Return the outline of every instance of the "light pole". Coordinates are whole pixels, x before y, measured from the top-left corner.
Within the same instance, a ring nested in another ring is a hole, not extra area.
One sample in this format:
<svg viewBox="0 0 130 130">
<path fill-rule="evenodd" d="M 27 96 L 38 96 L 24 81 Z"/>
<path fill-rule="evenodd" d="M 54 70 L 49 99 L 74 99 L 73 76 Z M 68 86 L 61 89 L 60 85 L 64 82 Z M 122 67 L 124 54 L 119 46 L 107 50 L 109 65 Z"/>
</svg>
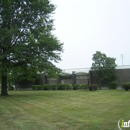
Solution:
<svg viewBox="0 0 130 130">
<path fill-rule="evenodd" d="M 124 54 L 121 54 L 122 64 L 123 67 L 123 62 Z"/>
</svg>

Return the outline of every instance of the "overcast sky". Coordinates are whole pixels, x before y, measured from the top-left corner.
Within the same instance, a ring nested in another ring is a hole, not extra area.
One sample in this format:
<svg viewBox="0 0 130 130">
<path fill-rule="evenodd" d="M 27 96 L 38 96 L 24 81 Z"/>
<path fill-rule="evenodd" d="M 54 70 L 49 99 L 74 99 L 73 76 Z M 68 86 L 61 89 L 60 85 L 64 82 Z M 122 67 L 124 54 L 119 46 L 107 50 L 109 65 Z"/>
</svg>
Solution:
<svg viewBox="0 0 130 130">
<path fill-rule="evenodd" d="M 123 63 L 125 65 L 130 65 L 130 0 L 52 0 L 52 3 L 56 5 L 57 7 L 54 16 L 54 20 L 55 18 L 54 24 L 56 29 L 54 32 L 60 41 L 64 43 L 64 52 L 62 55 L 62 61 L 57 64 L 56 65 L 56 66 L 62 68 L 60 69 L 80 68 L 84 68 L 91 67 L 92 62 L 92 55 L 97 51 L 101 51 L 101 52 L 106 54 L 107 56 L 116 58 L 116 64 L 118 65 L 122 65 L 121 53 L 122 54 L 124 54 Z"/>
</svg>

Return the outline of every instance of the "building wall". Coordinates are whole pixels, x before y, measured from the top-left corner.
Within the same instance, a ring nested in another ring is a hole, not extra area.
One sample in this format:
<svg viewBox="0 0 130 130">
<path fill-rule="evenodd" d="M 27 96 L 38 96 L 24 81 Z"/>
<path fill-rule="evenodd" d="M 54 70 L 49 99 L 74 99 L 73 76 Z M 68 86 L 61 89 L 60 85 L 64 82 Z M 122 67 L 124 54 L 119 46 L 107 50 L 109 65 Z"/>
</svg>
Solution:
<svg viewBox="0 0 130 130">
<path fill-rule="evenodd" d="M 130 69 L 119 69 L 115 70 L 115 72 L 117 76 L 117 80 L 119 85 L 122 83 L 126 82 L 130 82 Z"/>
<path fill-rule="evenodd" d="M 88 76 L 86 75 L 76 75 L 76 84 L 88 84 Z"/>
<path fill-rule="evenodd" d="M 20 87 L 19 83 L 18 85 L 17 83 L 16 88 L 20 89 L 21 88 L 25 89 L 26 88 L 31 88 L 33 84 L 41 84 L 39 85 L 48 84 L 72 84 L 73 86 L 73 82 L 75 84 L 88 84 L 88 80 L 89 78 L 89 83 L 92 84 L 99 84 L 99 78 L 96 73 L 95 71 L 89 71 L 89 76 L 87 75 L 77 75 L 73 76 L 73 72 L 71 77 L 71 74 L 70 77 L 67 78 L 66 76 L 65 79 L 63 75 L 61 79 L 60 75 L 59 78 L 55 79 L 49 79 L 44 75 L 40 75 L 39 79 L 37 79 L 35 83 L 31 83 L 33 82 L 23 80 Z M 130 68 L 127 68 L 123 69 L 117 69 L 116 68 L 115 73 L 117 77 L 117 81 L 119 86 L 122 84 L 120 83 L 129 82 L 130 82 Z M 101 85 L 101 86 L 106 87 L 108 84 L 106 82 L 102 82 Z"/>
<path fill-rule="evenodd" d="M 128 69 L 117 69 L 116 68 L 115 73 L 117 77 L 116 81 L 117 81 L 119 86 L 122 84 L 120 83 L 129 82 L 130 82 L 130 69 L 126 68 Z M 95 71 L 91 71 L 89 72 L 90 76 L 90 80 L 91 84 L 99 84 L 99 79 Z M 102 82 L 101 85 L 103 86 L 107 86 L 107 83 L 106 82 Z"/>
<path fill-rule="evenodd" d="M 61 84 L 72 84 L 72 79 L 62 79 L 61 82 Z"/>
<path fill-rule="evenodd" d="M 19 84 L 15 84 L 16 91 L 17 90 L 23 90 L 28 89 L 32 89 L 33 82 L 26 80 L 21 81 Z"/>
<path fill-rule="evenodd" d="M 76 84 L 88 84 L 88 79 L 76 79 Z"/>
<path fill-rule="evenodd" d="M 50 79 L 48 80 L 50 85 L 57 85 L 57 80 L 59 79 Z"/>
<path fill-rule="evenodd" d="M 99 84 L 99 77 L 98 77 L 96 72 L 94 71 L 89 71 L 90 84 Z"/>
<path fill-rule="evenodd" d="M 75 75 L 72 79 L 72 76 L 68 77 L 67 79 L 66 75 L 64 79 L 63 75 L 60 81 L 59 84 L 73 84 L 73 80 L 75 80 L 75 84 L 88 84 L 88 76 L 86 75 Z M 53 79 L 49 79 L 49 84 L 56 84 L 57 86 L 58 81 L 59 80 L 55 78 Z M 76 79 L 73 79 L 74 78 Z"/>
</svg>

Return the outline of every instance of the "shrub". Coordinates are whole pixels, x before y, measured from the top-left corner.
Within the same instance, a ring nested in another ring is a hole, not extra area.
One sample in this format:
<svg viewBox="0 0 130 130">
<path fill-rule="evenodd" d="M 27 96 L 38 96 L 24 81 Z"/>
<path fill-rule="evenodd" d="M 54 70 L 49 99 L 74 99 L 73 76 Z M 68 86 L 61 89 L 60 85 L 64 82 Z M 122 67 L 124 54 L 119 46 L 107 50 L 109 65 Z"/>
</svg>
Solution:
<svg viewBox="0 0 130 130">
<path fill-rule="evenodd" d="M 57 85 L 50 85 L 50 89 L 52 90 L 56 90 L 57 89 Z"/>
<path fill-rule="evenodd" d="M 66 89 L 66 85 L 64 84 L 59 84 L 58 86 L 58 90 L 65 90 Z"/>
<path fill-rule="evenodd" d="M 44 84 L 43 87 L 44 90 L 50 90 L 51 86 L 48 84 Z"/>
<path fill-rule="evenodd" d="M 32 89 L 35 90 L 37 90 L 37 85 L 32 85 Z"/>
<path fill-rule="evenodd" d="M 37 90 L 42 90 L 42 85 L 37 85 Z"/>
<path fill-rule="evenodd" d="M 98 88 L 98 84 L 90 84 L 88 87 L 90 91 L 96 91 Z"/>
<path fill-rule="evenodd" d="M 125 82 L 127 83 L 123 83 L 121 84 L 126 91 L 128 91 L 129 88 L 130 90 L 130 82 Z"/>
<path fill-rule="evenodd" d="M 109 89 L 116 89 L 118 85 L 116 81 L 112 81 L 114 82 L 110 82 L 109 85 Z"/>
<path fill-rule="evenodd" d="M 84 90 L 88 89 L 88 84 L 80 84 L 80 89 L 84 89 Z"/>
<path fill-rule="evenodd" d="M 66 84 L 66 89 L 68 90 L 72 90 L 73 88 L 71 84 Z"/>
<path fill-rule="evenodd" d="M 79 89 L 84 89 L 84 85 L 83 84 L 79 84 Z"/>
<path fill-rule="evenodd" d="M 14 90 L 14 88 L 15 87 L 11 86 L 10 85 L 9 90 Z"/>
<path fill-rule="evenodd" d="M 77 90 L 80 89 L 80 84 L 76 84 L 73 86 L 73 90 Z"/>
<path fill-rule="evenodd" d="M 42 85 L 32 85 L 32 89 L 35 90 L 42 90 Z"/>
</svg>

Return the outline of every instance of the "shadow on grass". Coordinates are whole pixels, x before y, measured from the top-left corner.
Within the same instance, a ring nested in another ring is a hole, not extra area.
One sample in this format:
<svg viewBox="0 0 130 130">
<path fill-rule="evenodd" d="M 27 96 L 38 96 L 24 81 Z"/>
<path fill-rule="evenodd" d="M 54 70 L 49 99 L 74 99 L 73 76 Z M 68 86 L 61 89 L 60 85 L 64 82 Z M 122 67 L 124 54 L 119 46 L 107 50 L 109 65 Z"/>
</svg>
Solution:
<svg viewBox="0 0 130 130">
<path fill-rule="evenodd" d="M 83 93 L 103 93 L 105 94 L 107 92 L 116 93 L 114 92 L 121 93 L 129 93 L 130 91 L 126 91 L 123 89 L 115 89 L 117 90 L 109 89 L 111 90 L 107 89 L 100 89 L 95 91 L 83 90 L 39 90 L 35 91 L 31 90 L 20 90 L 8 91 L 8 94 L 10 95 L 6 96 L 0 96 L 0 98 L 8 98 L 15 97 L 19 98 L 23 97 L 21 98 L 27 97 L 25 98 L 30 97 L 36 97 L 34 96 L 38 97 L 42 96 L 49 97 L 56 97 L 57 94 L 58 98 L 60 96 L 65 96 L 67 92 L 68 93 L 71 93 L 69 94 L 73 93 L 77 94 L 77 92 L 85 94 Z"/>
</svg>

